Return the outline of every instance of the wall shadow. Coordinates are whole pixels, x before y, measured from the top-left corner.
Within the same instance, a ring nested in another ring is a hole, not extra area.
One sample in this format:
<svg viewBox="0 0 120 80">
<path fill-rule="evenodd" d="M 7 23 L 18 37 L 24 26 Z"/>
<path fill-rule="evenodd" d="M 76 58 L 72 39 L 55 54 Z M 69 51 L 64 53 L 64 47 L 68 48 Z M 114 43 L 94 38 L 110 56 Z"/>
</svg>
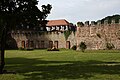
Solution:
<svg viewBox="0 0 120 80">
<path fill-rule="evenodd" d="M 5 60 L 10 62 L 6 62 L 6 64 L 5 69 L 9 70 L 13 70 L 14 71 L 15 69 L 15 72 L 22 75 L 26 77 L 26 80 L 46 80 L 63 79 L 79 79 L 81 78 L 88 79 L 92 77 L 94 77 L 94 73 L 97 74 L 112 74 L 110 75 L 116 74 L 120 74 L 120 62 L 108 62 L 96 61 L 92 61 L 92 60 L 84 62 L 78 61 L 48 61 L 37 59 L 18 58 L 5 58 L 7 59 Z"/>
</svg>

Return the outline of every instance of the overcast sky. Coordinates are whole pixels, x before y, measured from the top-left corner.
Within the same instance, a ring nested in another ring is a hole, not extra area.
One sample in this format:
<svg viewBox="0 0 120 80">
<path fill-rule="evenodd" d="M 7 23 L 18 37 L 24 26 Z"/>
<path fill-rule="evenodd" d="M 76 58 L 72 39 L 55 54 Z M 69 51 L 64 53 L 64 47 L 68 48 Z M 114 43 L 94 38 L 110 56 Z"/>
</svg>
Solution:
<svg viewBox="0 0 120 80">
<path fill-rule="evenodd" d="M 78 22 L 79 21 L 85 22 L 86 21 L 96 21 L 103 18 L 107 16 L 110 16 L 116 14 L 120 14 L 120 0 L 39 0 L 39 2 L 38 6 L 41 7 L 42 4 L 51 4 L 52 6 L 51 14 L 49 14 L 47 19 L 51 20 L 60 19 L 65 19 L 72 23 L 74 23 L 74 24 Z"/>
</svg>

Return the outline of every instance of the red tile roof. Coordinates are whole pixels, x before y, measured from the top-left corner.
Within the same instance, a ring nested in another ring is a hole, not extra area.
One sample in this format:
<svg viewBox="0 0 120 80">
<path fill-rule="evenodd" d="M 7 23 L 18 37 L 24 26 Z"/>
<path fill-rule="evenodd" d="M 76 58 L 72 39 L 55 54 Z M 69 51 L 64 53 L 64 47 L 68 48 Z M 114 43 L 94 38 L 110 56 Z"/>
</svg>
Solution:
<svg viewBox="0 0 120 80">
<path fill-rule="evenodd" d="M 69 22 L 64 19 L 60 20 L 49 20 L 47 24 L 47 26 L 56 26 L 65 25 L 69 25 Z"/>
</svg>

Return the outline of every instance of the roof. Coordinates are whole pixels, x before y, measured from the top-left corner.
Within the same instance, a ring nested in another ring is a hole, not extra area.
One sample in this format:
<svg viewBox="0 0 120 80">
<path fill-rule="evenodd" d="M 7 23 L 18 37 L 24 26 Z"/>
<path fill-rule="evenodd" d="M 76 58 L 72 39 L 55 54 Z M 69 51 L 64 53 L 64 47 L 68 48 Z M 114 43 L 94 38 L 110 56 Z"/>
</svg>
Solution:
<svg viewBox="0 0 120 80">
<path fill-rule="evenodd" d="M 65 25 L 69 25 L 69 22 L 64 19 L 60 20 L 49 20 L 47 24 L 47 26 L 58 26 Z"/>
</svg>

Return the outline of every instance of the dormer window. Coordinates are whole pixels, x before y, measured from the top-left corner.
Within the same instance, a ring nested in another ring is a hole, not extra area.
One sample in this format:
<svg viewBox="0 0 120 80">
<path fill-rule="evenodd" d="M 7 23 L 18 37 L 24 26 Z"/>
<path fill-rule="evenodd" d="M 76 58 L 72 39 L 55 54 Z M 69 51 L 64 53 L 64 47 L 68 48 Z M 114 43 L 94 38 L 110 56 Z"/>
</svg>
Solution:
<svg viewBox="0 0 120 80">
<path fill-rule="evenodd" d="M 67 25 L 65 30 L 68 30 L 68 26 Z"/>
<path fill-rule="evenodd" d="M 50 27 L 46 27 L 46 30 L 49 31 L 52 29 Z"/>
<path fill-rule="evenodd" d="M 61 28 L 58 26 L 56 26 L 56 30 L 59 30 Z"/>
<path fill-rule="evenodd" d="M 56 29 L 56 27 L 54 26 L 52 26 L 52 31 Z"/>
</svg>

